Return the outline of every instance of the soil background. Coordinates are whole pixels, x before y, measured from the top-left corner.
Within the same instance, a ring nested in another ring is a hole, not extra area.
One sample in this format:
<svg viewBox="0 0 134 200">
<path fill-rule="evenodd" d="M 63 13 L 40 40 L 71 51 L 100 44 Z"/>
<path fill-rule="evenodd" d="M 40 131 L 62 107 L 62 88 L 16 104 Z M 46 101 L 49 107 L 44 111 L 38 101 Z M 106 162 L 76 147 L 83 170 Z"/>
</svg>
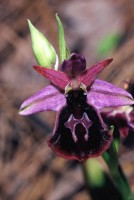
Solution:
<svg viewBox="0 0 134 200">
<path fill-rule="evenodd" d="M 47 140 L 53 129 L 56 113 L 52 112 L 45 112 L 30 116 L 25 117 L 18 114 L 19 107 L 25 99 L 49 84 L 47 80 L 34 71 L 32 67 L 36 62 L 32 51 L 30 34 L 27 22 L 27 18 L 45 35 L 58 52 L 58 31 L 54 13 L 58 13 L 64 26 L 66 39 L 68 45 L 72 52 L 77 52 L 83 54 L 86 58 L 88 67 L 107 57 L 113 57 L 114 61 L 109 67 L 100 74 L 100 78 L 113 83 L 124 88 L 124 80 L 127 85 L 126 89 L 130 89 L 129 85 L 133 86 L 134 77 L 134 0 L 108 0 L 110 1 L 102 0 L 70 0 L 66 1 L 43 0 L 18 0 L 0 0 L 0 200 L 85 200 L 92 199 L 86 189 L 82 173 L 81 166 L 77 161 L 70 161 L 57 157 L 47 145 Z M 131 132 L 126 140 L 122 139 L 122 144 L 120 148 L 120 161 L 134 193 L 134 136 Z M 104 38 L 111 34 L 119 36 L 119 39 L 110 50 L 106 52 L 99 49 L 99 47 Z M 131 87 L 131 92 L 133 92 L 133 87 Z"/>
</svg>

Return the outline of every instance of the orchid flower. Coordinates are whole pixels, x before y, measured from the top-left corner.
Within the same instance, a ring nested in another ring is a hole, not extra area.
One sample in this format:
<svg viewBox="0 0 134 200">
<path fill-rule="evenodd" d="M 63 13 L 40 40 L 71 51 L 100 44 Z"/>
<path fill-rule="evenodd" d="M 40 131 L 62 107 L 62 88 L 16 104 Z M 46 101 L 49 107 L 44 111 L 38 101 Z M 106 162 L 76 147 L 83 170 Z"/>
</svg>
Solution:
<svg viewBox="0 0 134 200">
<path fill-rule="evenodd" d="M 111 63 L 113 59 L 108 59 L 98 63 L 94 65 L 89 68 L 86 68 L 86 62 L 85 58 L 81 55 L 73 53 L 69 59 L 63 61 L 59 67 L 60 71 L 39 66 L 34 66 L 34 69 L 46 78 L 52 83 L 22 103 L 19 114 L 24 115 L 28 115 L 44 111 L 58 111 L 55 124 L 53 132 L 48 141 L 48 144 L 57 155 L 66 159 L 75 159 L 81 162 L 89 158 L 100 156 L 102 153 L 108 149 L 112 141 L 112 135 L 106 126 L 100 114 L 101 110 L 104 108 L 118 106 L 122 106 L 134 104 L 134 101 L 132 97 L 128 92 L 109 83 L 95 78 L 101 71 Z"/>
<path fill-rule="evenodd" d="M 127 137 L 129 131 L 130 131 L 134 132 L 134 108 L 131 106 L 124 106 L 126 107 L 122 106 L 124 107 L 117 107 L 113 109 L 113 108 L 108 111 L 102 112 L 101 115 L 103 119 L 106 124 L 112 126 L 110 125 L 114 125 L 115 129 L 117 127 L 119 131 L 121 136 L 123 137 Z"/>
</svg>

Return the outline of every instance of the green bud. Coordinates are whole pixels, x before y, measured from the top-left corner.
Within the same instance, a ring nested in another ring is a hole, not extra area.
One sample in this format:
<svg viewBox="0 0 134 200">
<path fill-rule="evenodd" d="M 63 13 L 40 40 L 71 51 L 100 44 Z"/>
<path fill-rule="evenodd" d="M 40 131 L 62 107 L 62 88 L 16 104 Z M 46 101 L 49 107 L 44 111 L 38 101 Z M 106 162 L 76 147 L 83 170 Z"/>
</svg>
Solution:
<svg viewBox="0 0 134 200">
<path fill-rule="evenodd" d="M 59 36 L 59 52 L 60 56 L 59 54 L 60 62 L 61 63 L 65 60 L 69 59 L 70 57 L 70 53 L 65 41 L 64 32 L 64 31 L 60 18 L 59 19 L 58 14 L 56 14 L 56 18 L 58 26 Z"/>
<path fill-rule="evenodd" d="M 32 42 L 32 48 L 36 59 L 39 65 L 49 68 L 56 63 L 56 53 L 53 47 L 44 36 L 44 35 L 35 28 L 30 21 L 29 19 L 28 22 L 31 34 Z"/>
<path fill-rule="evenodd" d="M 97 52 L 100 56 L 105 56 L 107 55 L 113 50 L 117 47 L 121 39 L 121 35 L 117 33 L 111 33 L 102 38 L 100 42 L 98 43 Z"/>
</svg>

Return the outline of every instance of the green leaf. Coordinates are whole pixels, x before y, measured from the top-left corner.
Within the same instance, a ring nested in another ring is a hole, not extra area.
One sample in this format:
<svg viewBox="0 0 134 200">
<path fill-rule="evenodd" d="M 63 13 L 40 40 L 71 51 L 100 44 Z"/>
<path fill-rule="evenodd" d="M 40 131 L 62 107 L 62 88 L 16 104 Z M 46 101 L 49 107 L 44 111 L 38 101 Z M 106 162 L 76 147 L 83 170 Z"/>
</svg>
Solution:
<svg viewBox="0 0 134 200">
<path fill-rule="evenodd" d="M 119 34 L 115 33 L 110 33 L 112 34 L 109 34 L 103 38 L 101 38 L 103 39 L 99 42 L 97 51 L 100 56 L 105 56 L 118 45 L 119 42 L 121 37 Z"/>
<path fill-rule="evenodd" d="M 65 41 L 64 32 L 64 31 L 60 18 L 59 19 L 58 14 L 56 14 L 56 18 L 58 26 L 59 36 L 59 51 L 60 57 L 59 55 L 60 59 L 60 63 L 61 63 L 65 60 L 69 59 L 70 57 L 70 53 Z"/>
<path fill-rule="evenodd" d="M 51 68 L 56 62 L 56 53 L 53 47 L 49 42 L 44 36 L 44 35 L 35 28 L 30 21 L 29 19 L 28 22 L 31 34 L 32 44 L 32 48 L 36 59 L 39 65 L 43 66 L 44 67 Z"/>
</svg>

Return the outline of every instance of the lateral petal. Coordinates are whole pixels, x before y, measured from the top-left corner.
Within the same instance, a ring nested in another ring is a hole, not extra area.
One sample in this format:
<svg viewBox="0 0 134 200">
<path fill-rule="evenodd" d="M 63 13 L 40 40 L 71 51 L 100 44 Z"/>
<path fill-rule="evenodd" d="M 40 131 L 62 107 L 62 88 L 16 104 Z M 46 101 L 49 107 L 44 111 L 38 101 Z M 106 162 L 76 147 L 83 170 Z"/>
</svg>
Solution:
<svg viewBox="0 0 134 200">
<path fill-rule="evenodd" d="M 121 106 L 130 105 L 134 104 L 134 100 L 130 93 L 112 84 L 105 81 L 100 80 L 96 79 L 92 85 L 89 91 L 88 92 L 87 98 L 89 103 L 93 105 L 98 109 L 102 109 L 108 107 Z"/>
<path fill-rule="evenodd" d="M 20 108 L 19 114 L 22 115 L 28 115 L 33 114 L 39 112 L 50 110 L 53 111 L 58 111 L 66 102 L 66 98 L 65 100 L 64 94 L 63 94 L 55 87 L 51 85 L 49 85 L 34 95 L 28 98 L 28 99 L 23 102 Z"/>
<path fill-rule="evenodd" d="M 111 58 L 100 62 L 99 63 L 92 66 L 88 69 L 80 76 L 79 75 L 78 80 L 87 86 L 87 87 L 91 85 L 91 84 L 95 79 L 98 74 L 114 60 Z"/>
<path fill-rule="evenodd" d="M 39 73 L 46 77 L 48 80 L 59 88 L 63 90 L 64 90 L 66 85 L 70 82 L 70 80 L 64 72 L 53 70 L 55 69 L 50 69 L 39 66 L 33 66 L 34 69 Z"/>
</svg>

